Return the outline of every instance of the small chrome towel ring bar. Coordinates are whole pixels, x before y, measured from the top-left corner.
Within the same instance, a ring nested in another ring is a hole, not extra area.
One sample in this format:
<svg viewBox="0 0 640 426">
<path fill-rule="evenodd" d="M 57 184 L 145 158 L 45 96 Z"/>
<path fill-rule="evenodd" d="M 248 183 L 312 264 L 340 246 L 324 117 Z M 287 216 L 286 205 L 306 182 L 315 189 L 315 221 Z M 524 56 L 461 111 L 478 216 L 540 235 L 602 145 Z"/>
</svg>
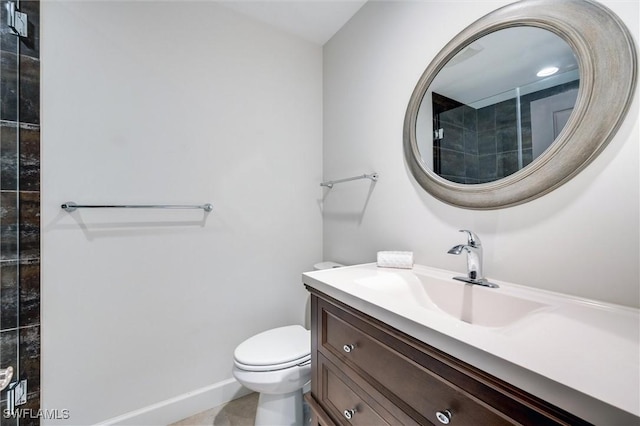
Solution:
<svg viewBox="0 0 640 426">
<path fill-rule="evenodd" d="M 209 203 L 201 205 L 79 205 L 72 201 L 61 204 L 61 208 L 68 212 L 72 212 L 80 208 L 121 208 L 144 209 L 202 209 L 206 212 L 211 212 L 213 209 L 213 205 Z"/>
<path fill-rule="evenodd" d="M 379 175 L 377 173 L 374 173 L 370 174 L 365 174 L 353 177 L 336 180 L 329 181 L 323 182 L 319 186 L 324 186 L 330 188 L 332 188 L 334 184 L 346 182 L 361 179 L 370 179 L 374 182 L 378 180 Z"/>
</svg>

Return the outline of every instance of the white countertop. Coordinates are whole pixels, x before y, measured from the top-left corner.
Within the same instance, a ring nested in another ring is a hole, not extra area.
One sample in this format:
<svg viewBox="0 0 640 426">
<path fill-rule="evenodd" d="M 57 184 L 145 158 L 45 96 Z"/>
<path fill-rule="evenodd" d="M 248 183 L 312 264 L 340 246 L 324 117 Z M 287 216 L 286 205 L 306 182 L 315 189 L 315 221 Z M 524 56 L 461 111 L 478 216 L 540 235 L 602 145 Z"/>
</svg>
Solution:
<svg viewBox="0 0 640 426">
<path fill-rule="evenodd" d="M 303 273 L 303 283 L 382 321 L 426 343 L 450 354 L 591 422 L 598 424 L 640 424 L 640 310 L 492 280 L 499 285 L 499 289 L 488 289 L 467 285 L 451 279 L 457 273 L 417 265 L 411 270 L 379 268 L 374 263 Z M 540 306 L 523 316 L 508 317 L 509 321 L 496 326 L 489 321 L 482 325 L 465 322 L 440 309 L 442 294 L 429 293 L 416 277 L 427 277 L 452 286 L 451 295 L 444 293 L 453 300 L 463 296 L 462 289 L 473 292 L 478 301 L 483 293 L 496 300 L 496 312 L 509 312 L 511 300 L 525 300 Z"/>
</svg>

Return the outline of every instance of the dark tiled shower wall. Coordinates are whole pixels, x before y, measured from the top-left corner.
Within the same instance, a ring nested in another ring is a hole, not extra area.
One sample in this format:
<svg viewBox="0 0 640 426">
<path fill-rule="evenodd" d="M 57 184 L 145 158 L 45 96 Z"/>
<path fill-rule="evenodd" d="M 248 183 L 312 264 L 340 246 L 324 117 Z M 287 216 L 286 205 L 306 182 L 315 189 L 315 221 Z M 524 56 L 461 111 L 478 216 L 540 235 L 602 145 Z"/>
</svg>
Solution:
<svg viewBox="0 0 640 426">
<path fill-rule="evenodd" d="M 451 181 L 470 184 L 488 182 L 510 175 L 518 170 L 517 122 L 516 113 L 516 99 L 511 99 L 497 104 L 478 109 L 463 104 L 439 113 L 439 128 L 443 129 L 444 136 L 440 143 L 439 155 L 440 159 L 440 175 Z M 523 128 L 523 162 L 525 166 L 531 162 L 531 135 Z"/>
<path fill-rule="evenodd" d="M 508 176 L 518 171 L 517 116 L 516 97 L 499 103 L 476 109 L 433 92 L 433 111 L 439 113 L 433 128 L 442 128 L 444 136 L 439 142 L 439 148 L 434 149 L 434 158 L 439 158 L 440 165 L 439 174 L 449 180 L 454 182 L 471 184 L 489 182 Z M 531 123 L 531 102 L 571 90 L 579 88 L 579 80 L 570 82 L 522 96 L 520 101 L 521 111 L 522 157 L 524 167 L 533 162 Z"/>
<path fill-rule="evenodd" d="M 17 8 L 28 15 L 29 35 L 26 39 L 12 35 L 7 25 L 6 0 L 0 0 L 0 368 L 13 367 L 18 378 L 27 380 L 27 403 L 18 407 L 23 415 L 20 419 L 6 415 L 6 390 L 0 393 L 0 425 L 39 425 L 40 375 L 40 116 L 39 2 L 20 0 Z"/>
</svg>

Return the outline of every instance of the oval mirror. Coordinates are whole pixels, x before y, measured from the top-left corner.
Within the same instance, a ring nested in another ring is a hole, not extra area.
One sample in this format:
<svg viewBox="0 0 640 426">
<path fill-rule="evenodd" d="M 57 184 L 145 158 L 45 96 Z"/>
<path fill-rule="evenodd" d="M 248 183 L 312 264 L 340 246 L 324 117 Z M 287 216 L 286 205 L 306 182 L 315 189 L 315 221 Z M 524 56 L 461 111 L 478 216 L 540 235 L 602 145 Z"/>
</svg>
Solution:
<svg viewBox="0 0 640 426">
<path fill-rule="evenodd" d="M 499 9 L 475 22 L 452 40 L 435 58 L 421 77 L 411 97 L 405 118 L 404 139 L 405 156 L 411 172 L 422 187 L 440 200 L 462 208 L 491 209 L 519 204 L 541 196 L 567 181 L 593 160 L 614 135 L 629 107 L 636 82 L 636 50 L 629 32 L 613 13 L 599 4 L 583 0 L 526 0 Z"/>
<path fill-rule="evenodd" d="M 468 45 L 448 61 L 432 81 L 419 107 L 416 131 L 416 137 L 421 159 L 429 169 L 439 176 L 453 182 L 472 184 L 490 182 L 506 177 L 525 167 L 542 154 L 558 136 L 574 109 L 579 87 L 579 72 L 577 59 L 569 45 L 553 32 L 540 28 L 523 26 L 504 29 L 489 34 Z"/>
</svg>

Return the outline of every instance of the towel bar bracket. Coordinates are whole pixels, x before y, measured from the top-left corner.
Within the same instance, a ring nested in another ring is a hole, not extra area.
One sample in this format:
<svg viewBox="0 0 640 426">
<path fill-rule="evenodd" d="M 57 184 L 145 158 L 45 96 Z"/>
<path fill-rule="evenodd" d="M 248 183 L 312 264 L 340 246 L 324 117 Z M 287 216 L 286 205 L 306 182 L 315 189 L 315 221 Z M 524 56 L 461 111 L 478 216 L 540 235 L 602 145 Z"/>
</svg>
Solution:
<svg viewBox="0 0 640 426">
<path fill-rule="evenodd" d="M 319 186 L 324 186 L 329 188 L 329 189 L 333 188 L 333 185 L 337 183 L 341 183 L 360 179 L 369 179 L 375 182 L 377 181 L 379 176 L 378 173 L 373 172 L 375 173 L 369 174 L 365 174 L 353 177 L 336 180 L 329 181 L 323 182 Z"/>
</svg>

